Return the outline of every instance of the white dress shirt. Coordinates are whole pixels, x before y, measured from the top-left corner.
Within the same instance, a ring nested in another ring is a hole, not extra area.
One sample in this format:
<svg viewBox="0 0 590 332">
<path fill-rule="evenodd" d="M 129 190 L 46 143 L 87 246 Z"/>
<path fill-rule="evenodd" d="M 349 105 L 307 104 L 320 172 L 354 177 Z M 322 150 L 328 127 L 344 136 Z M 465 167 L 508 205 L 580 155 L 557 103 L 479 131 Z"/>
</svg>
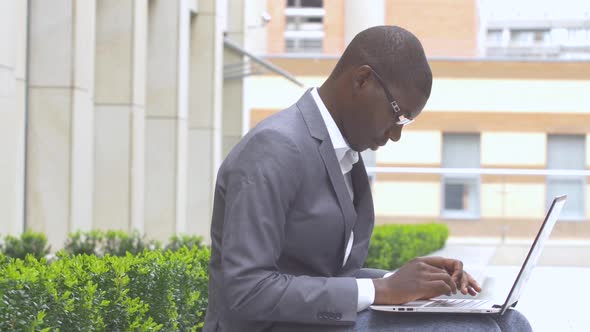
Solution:
<svg viewBox="0 0 590 332">
<path fill-rule="evenodd" d="M 323 120 L 326 126 L 336 154 L 351 200 L 355 199 L 350 172 L 354 164 L 359 161 L 359 155 L 357 151 L 352 150 L 342 135 L 334 120 L 321 99 L 318 92 L 317 88 L 311 89 L 311 94 L 319 109 Z M 357 312 L 364 310 L 373 304 L 375 296 L 375 290 L 372 279 L 363 279 L 356 279 L 358 287 L 358 297 Z M 354 240 L 354 232 L 351 232 L 347 245 L 342 266 L 344 266 L 348 259 L 351 251 Z"/>
</svg>

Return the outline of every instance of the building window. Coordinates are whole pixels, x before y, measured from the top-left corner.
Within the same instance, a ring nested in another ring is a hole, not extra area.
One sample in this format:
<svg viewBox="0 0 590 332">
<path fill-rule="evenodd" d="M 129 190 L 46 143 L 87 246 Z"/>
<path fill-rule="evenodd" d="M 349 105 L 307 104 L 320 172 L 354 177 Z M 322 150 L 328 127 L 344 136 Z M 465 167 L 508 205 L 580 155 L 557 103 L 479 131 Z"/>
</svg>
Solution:
<svg viewBox="0 0 590 332">
<path fill-rule="evenodd" d="M 323 0 L 288 0 L 287 3 L 287 7 L 308 8 L 323 8 Z"/>
<path fill-rule="evenodd" d="M 442 178 L 442 207 L 441 216 L 444 218 L 479 218 L 480 212 L 480 176 L 477 174 L 444 174 Z M 448 134 L 443 134 L 443 149 L 442 168 L 480 168 L 480 134 Z"/>
<path fill-rule="evenodd" d="M 489 29 L 487 32 L 487 45 L 490 46 L 500 46 L 504 44 L 503 39 L 503 30 L 501 29 Z"/>
<path fill-rule="evenodd" d="M 323 1 L 319 0 L 288 0 L 285 12 L 286 20 L 284 36 L 285 38 L 285 49 L 287 53 L 321 53 L 323 49 L 324 27 L 323 23 L 325 11 L 323 7 Z"/>
<path fill-rule="evenodd" d="M 579 46 L 590 45 L 590 29 L 582 28 L 572 28 L 567 30 L 567 44 L 570 45 L 574 46 Z"/>
<path fill-rule="evenodd" d="M 550 41 L 550 30 L 546 29 L 524 30 L 516 29 L 511 31 L 510 36 L 510 41 L 511 45 L 516 46 L 540 46 L 547 45 Z"/>
<path fill-rule="evenodd" d="M 555 170 L 581 170 L 585 169 L 585 135 L 548 135 L 547 150 L 547 168 Z M 585 209 L 584 210 L 585 194 L 585 177 L 581 176 L 557 176 L 555 175 L 547 177 L 547 207 L 556 195 L 568 194 L 568 199 L 561 213 L 561 219 L 570 220 L 580 220 L 584 219 Z"/>
</svg>

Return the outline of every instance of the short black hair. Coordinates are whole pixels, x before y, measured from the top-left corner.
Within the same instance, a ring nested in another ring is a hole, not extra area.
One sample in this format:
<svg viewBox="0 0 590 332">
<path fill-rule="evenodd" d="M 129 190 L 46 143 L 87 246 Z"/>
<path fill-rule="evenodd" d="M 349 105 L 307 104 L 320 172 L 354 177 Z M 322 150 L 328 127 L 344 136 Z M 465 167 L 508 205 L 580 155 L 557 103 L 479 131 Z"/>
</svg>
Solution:
<svg viewBox="0 0 590 332">
<path fill-rule="evenodd" d="M 367 29 L 357 34 L 350 43 L 339 60 L 330 77 L 337 78 L 348 68 L 368 65 L 387 81 L 398 87 L 411 86 L 423 92 L 426 96 L 430 96 L 432 81 L 432 74 L 423 48 L 419 40 L 410 32 L 398 26 L 376 26 Z"/>
</svg>

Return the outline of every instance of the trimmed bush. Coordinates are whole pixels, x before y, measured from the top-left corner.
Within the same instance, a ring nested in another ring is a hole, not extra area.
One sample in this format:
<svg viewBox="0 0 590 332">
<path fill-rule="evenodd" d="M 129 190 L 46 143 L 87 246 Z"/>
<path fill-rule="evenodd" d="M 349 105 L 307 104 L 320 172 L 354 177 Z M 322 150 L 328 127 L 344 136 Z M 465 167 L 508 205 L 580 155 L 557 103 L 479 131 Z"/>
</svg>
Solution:
<svg viewBox="0 0 590 332">
<path fill-rule="evenodd" d="M 49 265 L 44 259 L 38 260 L 29 255 L 24 259 L 10 259 L 0 254 L 0 331 L 27 331 L 40 330 L 83 331 L 169 331 L 173 330 L 200 331 L 203 324 L 208 295 L 208 264 L 210 256 L 209 248 L 195 248 L 191 250 L 183 248 L 177 251 L 145 251 L 135 256 L 130 254 L 123 257 L 84 255 L 69 256 L 62 252 L 58 253 L 58 259 Z"/>
<path fill-rule="evenodd" d="M 100 256 L 107 254 L 115 256 L 124 256 L 128 253 L 135 254 L 141 253 L 146 249 L 153 250 L 158 249 L 162 246 L 156 241 L 149 241 L 142 237 L 137 230 L 129 234 L 122 231 L 114 231 L 112 230 L 104 232 L 99 230 L 92 230 L 94 231 L 84 232 L 80 231 L 68 234 L 64 249 L 69 254 L 75 255 L 80 254 L 92 254 Z"/>
<path fill-rule="evenodd" d="M 37 233 L 29 231 L 21 233 L 20 237 L 15 237 L 7 234 L 4 238 L 4 244 L 0 248 L 4 255 L 8 257 L 24 259 L 28 253 L 39 259 L 43 257 L 49 253 L 50 248 L 47 244 L 47 239 L 45 235 L 41 233 Z"/>
<path fill-rule="evenodd" d="M 375 227 L 372 236 L 369 248 L 369 252 L 365 263 L 365 267 L 376 268 L 386 270 L 393 270 L 398 268 L 407 262 L 414 258 L 425 255 L 442 248 L 447 240 L 449 232 L 447 226 L 443 224 L 423 224 L 401 225 L 397 224 L 381 225 Z"/>
<path fill-rule="evenodd" d="M 170 237 L 167 245 L 166 245 L 165 249 L 168 250 L 176 251 L 186 246 L 188 249 L 192 249 L 194 247 L 200 248 L 204 246 L 202 237 L 198 236 L 188 235 L 174 235 Z"/>
<path fill-rule="evenodd" d="M 136 232 L 130 235 L 114 231 L 109 232 L 91 231 L 70 234 L 66 243 L 66 250 L 59 251 L 55 260 L 49 264 L 44 257 L 48 251 L 45 236 L 41 234 L 23 233 L 20 240 L 9 236 L 3 249 L 7 254 L 0 253 L 0 331 L 175 331 L 200 331 L 203 325 L 208 299 L 208 267 L 210 256 L 209 248 L 204 246 L 200 237 L 192 236 L 173 236 L 164 250 L 159 249 L 159 243 L 146 241 Z M 417 225 L 384 225 L 375 227 L 365 266 L 389 270 L 395 269 L 412 259 L 432 252 L 443 247 L 448 236 L 448 228 L 442 224 L 421 224 Z"/>
<path fill-rule="evenodd" d="M 78 231 L 74 233 L 69 233 L 65 243 L 64 250 L 69 254 L 76 255 L 80 254 L 93 255 L 91 254 L 99 255 L 99 248 L 101 247 L 104 240 L 104 232 L 96 230 L 91 231 L 87 232 Z"/>
</svg>

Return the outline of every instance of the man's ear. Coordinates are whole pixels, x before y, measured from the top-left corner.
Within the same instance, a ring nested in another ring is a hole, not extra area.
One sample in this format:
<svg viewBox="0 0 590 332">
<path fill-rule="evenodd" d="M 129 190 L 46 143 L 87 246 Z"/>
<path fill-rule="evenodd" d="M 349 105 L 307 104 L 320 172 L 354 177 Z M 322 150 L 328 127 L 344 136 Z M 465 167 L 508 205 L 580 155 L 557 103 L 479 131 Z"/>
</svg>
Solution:
<svg viewBox="0 0 590 332">
<path fill-rule="evenodd" d="M 372 74 L 372 70 L 370 66 L 366 65 L 363 65 L 356 68 L 353 73 L 353 86 L 354 90 L 360 89 L 364 87 L 368 82 L 369 79 Z"/>
</svg>

